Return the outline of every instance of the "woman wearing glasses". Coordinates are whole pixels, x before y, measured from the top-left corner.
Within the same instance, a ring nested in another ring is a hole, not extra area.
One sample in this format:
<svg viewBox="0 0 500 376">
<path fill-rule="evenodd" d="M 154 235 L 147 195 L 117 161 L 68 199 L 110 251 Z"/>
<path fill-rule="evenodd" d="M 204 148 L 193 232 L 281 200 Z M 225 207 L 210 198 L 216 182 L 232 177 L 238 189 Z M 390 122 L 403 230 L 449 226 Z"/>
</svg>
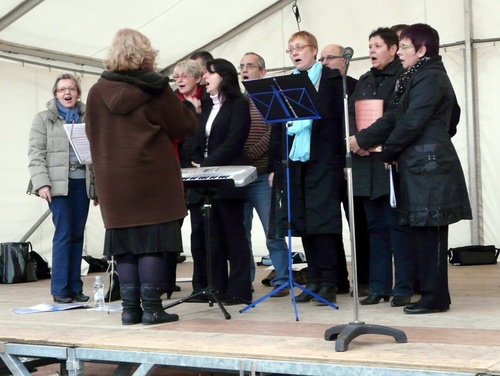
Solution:
<svg viewBox="0 0 500 376">
<path fill-rule="evenodd" d="M 472 217 L 465 180 L 458 156 L 450 138 L 449 129 L 454 128 L 453 117 L 455 94 L 439 54 L 439 36 L 436 30 L 425 24 L 413 24 L 401 32 L 398 55 L 405 71 L 397 81 L 393 109 L 369 127 L 350 138 L 350 146 L 356 153 L 382 142 L 385 146 L 381 157 L 384 162 L 391 163 L 399 170 L 400 184 L 396 188 L 400 225 L 411 227 L 418 273 L 417 280 L 420 284 L 421 296 L 419 302 L 407 304 L 403 311 L 408 314 L 424 314 L 448 310 L 451 302 L 448 286 L 447 264 L 448 228 L 450 224 Z"/>
<path fill-rule="evenodd" d="M 63 74 L 56 79 L 52 92 L 54 97 L 47 103 L 47 110 L 38 113 L 33 120 L 29 138 L 29 170 L 31 177 L 28 193 L 32 193 L 47 201 L 55 228 L 53 239 L 52 256 L 51 293 L 56 303 L 86 302 L 90 298 L 83 294 L 83 283 L 81 279 L 81 262 L 83 246 L 84 231 L 89 209 L 89 199 L 95 199 L 95 191 L 91 167 L 80 163 L 66 135 L 63 124 L 84 122 L 85 114 L 85 105 L 80 101 L 81 89 L 77 80 L 72 74 Z"/>
<path fill-rule="evenodd" d="M 321 119 L 294 121 L 291 127 L 272 126 L 269 157 L 270 182 L 278 192 L 282 193 L 285 201 L 290 194 L 291 213 L 290 218 L 292 235 L 301 237 L 308 264 L 307 273 L 308 282 L 306 288 L 332 303 L 336 301 L 337 265 L 337 238 L 341 235 L 342 225 L 340 204 L 344 162 L 343 131 L 343 99 L 342 80 L 337 71 L 333 71 L 317 61 L 318 45 L 315 36 L 306 31 L 299 31 L 290 37 L 287 52 L 295 68 L 293 74 L 307 74 L 312 84 L 318 92 L 321 102 L 317 105 L 325 110 Z M 280 208 L 279 219 L 279 236 L 287 236 L 287 204 Z M 286 192 L 286 183 L 282 161 L 289 159 L 290 185 L 290 192 Z M 299 302 L 308 302 L 313 298 L 309 293 L 303 292 L 295 300 Z M 284 146 L 285 128 L 288 139 L 289 150 Z"/>
<path fill-rule="evenodd" d="M 413 294 L 412 282 L 414 263 L 411 257 L 411 230 L 408 226 L 404 227 L 398 225 L 398 212 L 390 206 L 389 195 L 389 171 L 385 169 L 380 152 L 373 150 L 361 155 L 354 154 L 352 159 L 354 196 L 363 198 L 363 204 L 367 218 L 370 243 L 370 295 L 359 302 L 364 305 L 377 304 L 381 300 L 388 301 L 392 294 L 391 306 L 395 307 L 408 305 Z M 357 131 L 355 109 L 363 103 L 376 102 L 381 103 L 383 113 L 390 108 L 396 80 L 405 71 L 397 55 L 399 38 L 395 32 L 388 28 L 380 28 L 373 31 L 369 37 L 369 53 L 373 68 L 360 77 L 354 93 L 350 98 L 350 121 L 351 135 L 355 135 Z M 394 263 L 395 276 L 393 285 L 393 257 Z"/>
</svg>

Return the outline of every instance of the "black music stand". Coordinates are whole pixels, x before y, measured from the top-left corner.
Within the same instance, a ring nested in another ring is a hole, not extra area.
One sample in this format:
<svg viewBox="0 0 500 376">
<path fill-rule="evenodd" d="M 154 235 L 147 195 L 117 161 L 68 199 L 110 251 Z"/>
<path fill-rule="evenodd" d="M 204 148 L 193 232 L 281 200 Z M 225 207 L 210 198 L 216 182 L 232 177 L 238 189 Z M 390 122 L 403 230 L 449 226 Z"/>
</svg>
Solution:
<svg viewBox="0 0 500 376">
<path fill-rule="evenodd" d="M 321 103 L 317 92 L 308 76 L 303 74 L 290 75 L 243 81 L 243 84 L 247 90 L 248 94 L 263 117 L 265 123 L 269 124 L 286 123 L 288 128 L 294 120 L 320 119 L 321 115 L 315 103 Z M 335 309 L 338 307 L 294 281 L 292 270 L 293 261 L 292 255 L 291 219 L 289 173 L 289 159 L 287 156 L 286 163 L 287 205 L 288 233 L 288 281 L 239 311 L 241 313 L 253 307 L 282 289 L 289 287 L 291 292 L 296 321 L 299 321 L 293 286 L 297 287 L 323 303 Z M 288 139 L 285 129 L 286 150 L 289 150 Z"/>
<path fill-rule="evenodd" d="M 245 304 L 250 304 L 249 301 L 223 293 L 213 288 L 212 281 L 212 264 L 210 240 L 210 225 L 212 202 L 213 197 L 219 188 L 228 187 L 234 187 L 234 182 L 229 179 L 225 180 L 197 181 L 184 181 L 185 188 L 195 188 L 204 198 L 203 210 L 205 243 L 207 268 L 207 287 L 201 291 L 197 292 L 186 297 L 179 299 L 174 302 L 164 305 L 163 308 L 167 309 L 180 304 L 194 300 L 198 302 L 206 300 L 211 308 L 216 302 L 227 320 L 231 319 L 231 316 L 223 305 L 221 300 L 227 298 Z"/>
<path fill-rule="evenodd" d="M 337 325 L 326 330 L 324 336 L 326 341 L 336 340 L 335 350 L 339 352 L 346 351 L 351 341 L 360 335 L 365 334 L 376 334 L 392 336 L 399 343 L 406 343 L 407 339 L 406 334 L 400 330 L 380 325 L 374 325 L 366 324 L 358 319 L 358 292 L 355 229 L 352 169 L 352 159 L 349 142 L 350 129 L 349 124 L 348 99 L 347 86 L 346 82 L 350 56 L 346 59 L 346 52 L 344 52 L 344 58 L 346 62 L 346 69 L 342 76 L 344 103 L 344 115 L 346 154 L 346 172 L 348 188 L 348 210 L 351 248 L 351 255 L 353 286 L 353 292 L 354 320 L 348 324 L 341 325 Z M 350 54 L 352 55 L 352 48 Z"/>
</svg>

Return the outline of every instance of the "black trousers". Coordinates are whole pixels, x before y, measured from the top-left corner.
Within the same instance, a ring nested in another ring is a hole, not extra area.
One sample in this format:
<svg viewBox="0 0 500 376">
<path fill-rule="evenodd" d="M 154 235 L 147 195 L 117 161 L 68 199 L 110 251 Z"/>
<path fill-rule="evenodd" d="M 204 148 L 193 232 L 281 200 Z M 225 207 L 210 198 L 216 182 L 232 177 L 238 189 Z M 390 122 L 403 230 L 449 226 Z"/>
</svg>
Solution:
<svg viewBox="0 0 500 376">
<path fill-rule="evenodd" d="M 337 234 L 312 234 L 308 235 L 302 236 L 302 242 L 308 264 L 307 273 L 308 283 L 316 283 L 326 287 L 335 286 L 337 281 Z"/>
<path fill-rule="evenodd" d="M 215 199 L 212 204 L 212 217 L 210 223 L 210 243 L 212 259 L 212 269 L 213 287 L 219 291 L 227 293 L 227 295 L 251 301 L 252 299 L 250 273 L 250 251 L 243 222 L 244 218 L 244 207 L 245 199 Z"/>
<path fill-rule="evenodd" d="M 190 237 L 191 251 L 193 262 L 193 271 L 192 280 L 193 292 L 198 292 L 204 289 L 208 286 L 207 275 L 207 267 L 205 238 L 204 219 L 202 210 L 203 204 L 201 203 L 187 205 L 190 213 L 191 233 Z"/>
<path fill-rule="evenodd" d="M 448 286 L 448 262 L 447 258 L 448 242 L 448 230 L 449 226 L 442 226 L 440 227 L 412 227 L 413 232 L 416 245 L 417 268 L 418 272 L 417 277 L 420 284 L 421 298 L 418 303 L 423 307 L 435 309 L 445 309 L 449 308 L 451 301 Z"/>
</svg>

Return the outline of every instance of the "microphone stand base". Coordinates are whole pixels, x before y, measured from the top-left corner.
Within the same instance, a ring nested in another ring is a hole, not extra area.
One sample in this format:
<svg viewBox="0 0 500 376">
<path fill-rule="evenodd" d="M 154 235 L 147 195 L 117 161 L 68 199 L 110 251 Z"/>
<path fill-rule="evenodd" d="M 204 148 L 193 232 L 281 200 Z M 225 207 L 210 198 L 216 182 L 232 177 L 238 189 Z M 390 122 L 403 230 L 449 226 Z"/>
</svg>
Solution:
<svg viewBox="0 0 500 376">
<path fill-rule="evenodd" d="M 335 350 L 339 352 L 343 352 L 347 350 L 350 343 L 354 338 L 364 334 L 376 334 L 392 336 L 399 343 L 406 343 L 407 339 L 406 335 L 403 331 L 396 329 L 379 325 L 372 325 L 359 321 L 355 321 L 348 324 L 334 326 L 326 330 L 324 337 L 327 341 L 336 340 Z"/>
</svg>

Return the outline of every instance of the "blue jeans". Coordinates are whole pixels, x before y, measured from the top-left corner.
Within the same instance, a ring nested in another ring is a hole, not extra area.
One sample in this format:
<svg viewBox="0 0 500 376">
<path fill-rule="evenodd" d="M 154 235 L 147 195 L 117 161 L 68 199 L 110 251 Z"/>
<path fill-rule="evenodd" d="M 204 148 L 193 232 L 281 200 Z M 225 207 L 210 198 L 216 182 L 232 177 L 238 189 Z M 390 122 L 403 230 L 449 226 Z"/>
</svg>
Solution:
<svg viewBox="0 0 500 376">
<path fill-rule="evenodd" d="M 412 289 L 415 265 L 415 245 L 416 241 L 413 237 L 411 227 L 398 226 L 398 211 L 390 206 L 388 195 L 372 200 L 366 197 L 363 201 L 367 220 L 370 240 L 370 293 L 376 295 L 413 296 L 413 287 Z M 394 258 L 394 289 L 393 284 L 393 256 Z"/>
<path fill-rule="evenodd" d="M 86 179 L 68 179 L 68 195 L 52 197 L 52 202 L 48 204 L 52 213 L 52 217 L 55 228 L 52 250 L 52 261 L 51 294 L 58 296 L 72 295 L 83 291 L 83 283 L 81 279 L 81 264 L 83 248 L 84 230 L 89 210 L 89 201 L 86 191 Z"/>
<path fill-rule="evenodd" d="M 244 223 L 246 231 L 246 235 L 251 252 L 251 279 L 253 282 L 255 275 L 255 265 L 253 261 L 251 234 L 253 215 L 253 208 L 256 210 L 263 227 L 266 237 L 266 245 L 271 259 L 276 272 L 276 277 L 271 281 L 271 285 L 274 286 L 286 283 L 288 279 L 288 249 L 286 241 L 282 238 L 269 239 L 268 237 L 272 190 L 268 183 L 269 174 L 258 175 L 258 180 L 249 185 L 248 198 L 245 204 L 245 214 Z"/>
</svg>

